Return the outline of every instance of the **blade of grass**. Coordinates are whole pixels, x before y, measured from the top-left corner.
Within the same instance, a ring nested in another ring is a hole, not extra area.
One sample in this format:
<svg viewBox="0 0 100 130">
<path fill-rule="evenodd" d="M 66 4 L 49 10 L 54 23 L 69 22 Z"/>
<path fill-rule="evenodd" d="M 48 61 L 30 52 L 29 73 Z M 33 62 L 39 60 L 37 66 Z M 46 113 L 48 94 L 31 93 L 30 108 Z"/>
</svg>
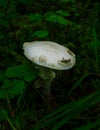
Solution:
<svg viewBox="0 0 100 130">
<path fill-rule="evenodd" d="M 7 112 L 3 109 L 3 112 L 6 118 L 6 119 L 10 125 L 12 129 L 13 130 L 17 130 L 13 124 L 8 116 Z"/>
<path fill-rule="evenodd" d="M 99 101 L 100 95 L 99 97 L 100 93 L 99 91 L 97 92 L 96 92 L 88 96 L 82 98 L 78 100 L 68 104 L 60 108 L 60 111 L 58 110 L 50 114 L 41 120 L 35 125 L 32 127 L 34 130 L 38 130 L 47 126 L 52 125 L 56 123 L 58 126 L 54 126 L 54 128 L 56 128 L 61 127 L 64 123 L 65 125 L 66 121 L 71 120 L 69 119 L 74 118 L 73 116 L 73 114 L 75 114 L 74 117 L 75 116 L 84 110 L 84 108 L 87 108 L 93 105 Z M 65 111 L 62 110 L 65 109 Z M 56 112 L 56 116 L 55 114 Z M 62 117 L 62 121 L 61 119 Z M 61 121 L 58 121 L 59 120 Z"/>
<path fill-rule="evenodd" d="M 100 123 L 100 120 L 96 120 L 95 122 L 91 122 L 85 125 L 78 128 L 73 129 L 75 130 L 90 130 L 95 128 L 93 127 L 98 127 Z"/>
<path fill-rule="evenodd" d="M 94 39 L 92 43 L 94 47 L 95 59 L 95 71 L 98 72 L 99 72 L 99 60 L 98 53 L 98 49 L 100 45 L 100 41 L 97 39 L 96 32 L 96 31 L 94 27 L 92 31 L 93 31 L 93 39 Z"/>
<path fill-rule="evenodd" d="M 85 74 L 81 77 L 79 79 L 73 86 L 72 88 L 68 93 L 68 97 L 73 93 L 76 88 L 80 86 L 81 82 L 87 77 L 90 75 L 91 75 L 91 73 L 87 73 Z"/>
</svg>

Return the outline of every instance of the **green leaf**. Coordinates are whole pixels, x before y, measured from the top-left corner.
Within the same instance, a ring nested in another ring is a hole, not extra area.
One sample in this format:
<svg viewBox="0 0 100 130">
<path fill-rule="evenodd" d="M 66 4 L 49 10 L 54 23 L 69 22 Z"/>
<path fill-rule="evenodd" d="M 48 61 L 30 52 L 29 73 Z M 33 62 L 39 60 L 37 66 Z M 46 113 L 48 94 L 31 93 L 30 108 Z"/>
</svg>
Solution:
<svg viewBox="0 0 100 130">
<path fill-rule="evenodd" d="M 4 72 L 2 71 L 0 71 L 0 81 L 3 81 L 5 78 Z"/>
<path fill-rule="evenodd" d="M 76 1 L 74 0 L 59 0 L 62 2 L 70 2 L 74 3 Z"/>
<path fill-rule="evenodd" d="M 67 11 L 59 10 L 55 12 L 58 13 L 56 14 L 63 16 L 70 16 L 70 15 Z"/>
<path fill-rule="evenodd" d="M 4 38 L 5 36 L 1 31 L 0 34 L 0 40 Z"/>
<path fill-rule="evenodd" d="M 0 0 L 0 6 L 1 6 L 5 7 L 7 4 L 7 0 Z"/>
<path fill-rule="evenodd" d="M 65 19 L 65 18 L 59 15 L 49 12 L 47 13 L 46 14 L 46 20 L 51 22 L 55 22 L 63 25 L 66 25 L 70 23 L 70 21 Z"/>
<path fill-rule="evenodd" d="M 49 33 L 48 32 L 47 30 L 40 30 L 35 32 L 34 32 L 32 36 L 35 37 L 36 36 L 40 38 L 42 38 L 47 37 Z"/>
<path fill-rule="evenodd" d="M 37 77 L 37 73 L 35 68 L 32 66 L 28 64 L 23 64 L 25 65 L 19 65 L 12 67 L 8 68 L 5 73 L 6 76 L 10 78 L 17 78 L 27 81 L 32 81 Z"/>
<path fill-rule="evenodd" d="M 27 4 L 28 4 L 32 1 L 30 0 L 31 1 L 25 0 L 17 0 L 18 2 L 24 4 L 22 3 Z"/>
<path fill-rule="evenodd" d="M 15 95 L 22 94 L 24 92 L 25 86 L 25 82 L 21 80 L 17 80 L 15 79 L 11 81 L 7 79 L 6 79 L 1 87 L 0 92 L 0 98 L 5 99 L 8 95 L 9 98 L 13 98 Z"/>
<path fill-rule="evenodd" d="M 30 21 L 34 21 L 41 22 L 43 18 L 42 14 L 36 13 L 34 14 L 30 14 L 29 17 Z"/>
<path fill-rule="evenodd" d="M 5 20 L 1 19 L 0 21 L 0 25 L 4 27 L 8 27 L 8 22 Z"/>
</svg>

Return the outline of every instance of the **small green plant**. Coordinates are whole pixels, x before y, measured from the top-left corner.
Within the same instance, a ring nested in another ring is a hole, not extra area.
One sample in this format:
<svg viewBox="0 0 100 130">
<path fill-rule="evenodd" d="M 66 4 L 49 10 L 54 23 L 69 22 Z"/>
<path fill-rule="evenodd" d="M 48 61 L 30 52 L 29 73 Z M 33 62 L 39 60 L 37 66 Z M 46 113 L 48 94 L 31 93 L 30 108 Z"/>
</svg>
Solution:
<svg viewBox="0 0 100 130">
<path fill-rule="evenodd" d="M 37 76 L 37 73 L 35 69 L 31 66 L 28 65 L 30 64 L 24 64 L 22 65 L 18 65 L 13 67 L 9 67 L 4 73 L 3 75 L 4 75 L 3 79 L 0 81 L 3 81 L 3 83 L 0 90 L 0 99 L 6 99 L 7 97 L 7 95 L 10 99 L 15 97 L 16 95 L 23 94 L 25 90 L 26 87 L 25 82 L 29 82 L 34 80 Z M 1 75 L 2 77 L 2 72 Z"/>
</svg>

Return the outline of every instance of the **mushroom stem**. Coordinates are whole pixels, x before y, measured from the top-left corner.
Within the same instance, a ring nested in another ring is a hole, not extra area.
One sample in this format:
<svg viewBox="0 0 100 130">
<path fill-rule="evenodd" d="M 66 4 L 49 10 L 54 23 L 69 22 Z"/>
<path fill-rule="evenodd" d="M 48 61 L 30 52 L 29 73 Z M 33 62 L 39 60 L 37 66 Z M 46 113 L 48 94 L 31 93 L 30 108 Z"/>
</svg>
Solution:
<svg viewBox="0 0 100 130">
<path fill-rule="evenodd" d="M 55 77 L 55 72 L 48 68 L 43 67 L 39 67 L 39 76 L 40 78 L 35 85 L 37 86 L 35 87 L 42 87 L 43 89 L 43 91 L 46 96 L 50 96 L 51 94 L 51 84 L 53 80 Z"/>
<path fill-rule="evenodd" d="M 51 86 L 52 80 L 51 82 L 48 78 L 48 80 L 44 80 L 43 89 L 43 91 L 46 96 L 50 96 L 51 94 Z"/>
</svg>

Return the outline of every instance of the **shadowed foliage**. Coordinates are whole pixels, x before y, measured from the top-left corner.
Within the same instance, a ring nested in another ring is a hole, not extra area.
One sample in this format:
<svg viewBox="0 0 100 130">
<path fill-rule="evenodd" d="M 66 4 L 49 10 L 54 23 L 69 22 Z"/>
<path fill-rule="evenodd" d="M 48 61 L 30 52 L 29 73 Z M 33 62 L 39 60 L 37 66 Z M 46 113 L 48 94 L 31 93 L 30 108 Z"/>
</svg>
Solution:
<svg viewBox="0 0 100 130">
<path fill-rule="evenodd" d="M 100 64 L 100 18 L 99 20 L 100 12 L 100 3 L 97 1 L 89 0 L 85 1 L 81 0 L 19 0 L 0 0 L 0 130 L 68 130 L 100 130 Z M 50 99 L 43 94 L 42 88 L 36 88 L 35 84 L 38 79 L 40 79 L 37 66 L 29 61 L 24 55 L 23 50 L 23 42 L 37 41 L 53 41 L 67 47 L 73 51 L 76 55 L 76 64 L 71 70 L 63 71 L 56 71 L 56 77 L 53 81 L 51 85 L 51 94 L 52 94 Z"/>
</svg>

